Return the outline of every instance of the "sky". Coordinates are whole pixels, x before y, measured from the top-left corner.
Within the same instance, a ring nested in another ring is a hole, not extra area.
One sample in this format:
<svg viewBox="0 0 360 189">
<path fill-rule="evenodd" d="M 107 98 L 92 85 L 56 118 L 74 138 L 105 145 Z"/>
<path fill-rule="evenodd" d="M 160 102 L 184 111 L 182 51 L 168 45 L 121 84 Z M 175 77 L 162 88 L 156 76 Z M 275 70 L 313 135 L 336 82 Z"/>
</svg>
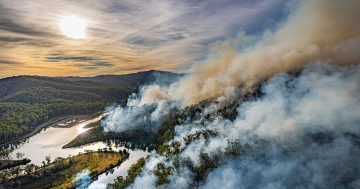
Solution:
<svg viewBox="0 0 360 189">
<path fill-rule="evenodd" d="M 181 0 L 82 0 L 78 1 L 56 0 L 0 0 L 0 78 L 17 75 L 72 76 L 90 76 L 108 74 L 124 74 L 150 70 L 162 70 L 178 72 L 187 72 L 191 66 L 206 59 L 209 50 L 212 45 L 242 33 L 257 35 L 275 29 L 286 17 L 290 2 L 283 0 Z M 62 24 L 68 18 L 75 18 L 82 21 L 75 22 L 75 26 L 66 29 L 74 30 L 79 27 L 83 30 L 81 37 L 68 36 L 62 29 Z"/>
</svg>

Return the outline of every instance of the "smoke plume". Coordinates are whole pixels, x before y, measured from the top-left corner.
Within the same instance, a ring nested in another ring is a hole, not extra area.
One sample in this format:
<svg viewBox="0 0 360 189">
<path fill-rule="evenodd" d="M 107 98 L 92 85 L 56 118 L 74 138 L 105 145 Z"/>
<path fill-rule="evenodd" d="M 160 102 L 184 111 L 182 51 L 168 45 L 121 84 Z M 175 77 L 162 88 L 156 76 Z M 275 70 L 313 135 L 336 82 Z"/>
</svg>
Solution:
<svg viewBox="0 0 360 189">
<path fill-rule="evenodd" d="M 163 120 L 162 116 L 167 114 L 173 106 L 181 107 L 197 103 L 202 100 L 216 96 L 220 96 L 239 87 L 246 88 L 263 81 L 280 72 L 300 71 L 305 65 L 325 61 L 329 64 L 342 65 L 348 65 L 357 64 L 360 57 L 358 50 L 360 46 L 360 25 L 356 24 L 360 14 L 360 2 L 356 0 L 339 1 L 335 0 L 317 0 L 313 1 L 292 1 L 289 5 L 289 17 L 274 31 L 266 31 L 260 36 L 248 36 L 242 32 L 238 37 L 215 43 L 209 53 L 207 61 L 196 65 L 190 70 L 194 73 L 185 76 L 169 86 L 169 82 L 165 85 L 159 85 L 167 80 L 163 79 L 154 84 L 143 87 L 138 96 L 130 98 L 127 106 L 116 108 L 104 123 L 106 131 L 122 131 L 139 126 L 156 131 L 159 124 L 159 120 Z"/>
<path fill-rule="evenodd" d="M 158 129 L 163 119 L 175 109 L 194 104 L 211 97 L 217 97 L 217 103 L 208 103 L 199 115 L 176 126 L 174 139 L 167 143 L 170 147 L 171 152 L 160 155 L 153 152 L 144 168 L 142 173 L 129 188 L 156 188 L 158 179 L 156 175 L 157 164 L 161 163 L 171 168 L 171 172 L 162 188 L 319 188 L 360 188 L 360 126 L 360 100 L 358 96 L 360 92 L 360 52 L 360 25 L 356 23 L 360 17 L 360 1 L 354 0 L 310 0 L 289 2 L 289 16 L 273 31 L 266 31 L 260 36 L 251 36 L 241 33 L 238 37 L 214 44 L 209 53 L 208 60 L 193 67 L 192 74 L 185 76 L 168 87 L 150 85 L 141 89 L 139 96 L 130 97 L 128 107 L 117 107 L 103 123 L 108 130 L 122 131 L 130 130 L 137 125 L 147 130 Z M 231 120 L 215 115 L 208 119 L 210 115 L 215 114 L 231 100 L 238 98 L 245 91 L 260 84 L 261 96 L 238 104 L 236 119 Z M 204 166 L 210 167 L 205 172 Z"/>
<path fill-rule="evenodd" d="M 106 132 L 109 131 L 121 132 L 141 130 L 152 134 L 156 133 L 159 127 L 162 122 L 171 112 L 176 109 L 177 103 L 170 101 L 165 93 L 161 89 L 159 85 L 149 85 L 141 88 L 141 89 L 138 95 L 134 94 L 128 99 L 128 104 L 124 107 L 120 106 L 108 108 L 109 115 L 106 118 L 102 123 Z"/>
<path fill-rule="evenodd" d="M 360 132 L 360 100 L 357 95 L 360 91 L 360 66 L 339 67 L 326 64 L 318 64 L 307 67 L 298 77 L 283 73 L 275 76 L 260 88 L 264 96 L 256 100 L 247 102 L 238 107 L 238 117 L 233 121 L 220 118 L 198 125 L 196 120 L 190 123 L 176 126 L 177 137 L 168 144 L 176 142 L 180 145 L 180 161 L 186 162 L 190 161 L 194 168 L 210 162 L 203 162 L 202 154 L 207 154 L 210 158 L 219 157 L 220 166 L 210 171 L 206 180 L 196 184 L 201 188 L 327 188 L 331 187 L 340 188 L 358 188 L 360 181 L 360 168 L 359 164 L 360 146 L 359 140 Z M 146 168 L 141 177 L 137 178 L 135 182 L 130 188 L 138 188 L 145 183 L 150 187 L 156 188 L 157 178 L 151 168 L 155 167 L 153 162 L 173 162 L 172 156 L 164 156 L 152 155 Z M 165 188 L 187 188 L 194 184 L 191 169 L 185 164 L 180 163 L 181 167 L 173 170 L 179 170 L 174 172 Z M 191 136 L 197 132 L 210 130 L 217 134 L 212 137 L 199 137 L 186 144 L 186 136 Z M 238 153 L 241 155 L 225 155 L 232 152 Z"/>
<path fill-rule="evenodd" d="M 274 31 L 266 31 L 259 39 L 253 40 L 254 36 L 241 35 L 236 39 L 231 39 L 221 43 L 216 43 L 206 62 L 201 64 L 196 65 L 191 69 L 194 73 L 173 85 L 169 91 L 172 98 L 182 100 L 184 105 L 194 104 L 204 99 L 222 94 L 227 88 L 236 87 L 243 85 L 250 86 L 255 83 L 272 76 L 277 73 L 291 71 L 301 69 L 307 64 L 311 64 L 322 60 L 330 63 L 342 65 L 357 64 L 359 60 L 360 56 L 359 50 L 360 46 L 360 26 L 357 21 L 360 16 L 360 1 L 356 0 L 348 0 L 344 1 L 334 0 L 309 0 L 305 1 L 295 1 L 289 5 L 289 14 L 287 19 L 283 23 L 279 24 L 278 29 Z M 249 42 L 254 41 L 252 45 L 247 45 Z"/>
</svg>

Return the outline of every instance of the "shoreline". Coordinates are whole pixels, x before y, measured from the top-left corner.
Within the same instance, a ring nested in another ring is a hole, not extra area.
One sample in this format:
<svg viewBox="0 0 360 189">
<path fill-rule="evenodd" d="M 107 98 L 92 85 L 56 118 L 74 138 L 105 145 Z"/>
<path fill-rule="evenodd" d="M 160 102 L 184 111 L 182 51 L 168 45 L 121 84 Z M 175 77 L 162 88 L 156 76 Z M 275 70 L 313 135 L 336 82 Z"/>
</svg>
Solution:
<svg viewBox="0 0 360 189">
<path fill-rule="evenodd" d="M 120 167 L 123 163 L 129 159 L 130 155 L 130 154 L 127 150 L 125 154 L 124 154 L 120 152 L 102 152 L 105 153 L 120 153 L 121 155 L 121 160 L 117 162 L 118 163 L 111 166 L 110 164 L 109 169 L 103 170 L 105 171 L 99 172 L 97 173 L 92 176 L 91 175 L 91 180 L 90 184 L 97 180 L 100 175 L 105 174 L 109 171 L 117 167 Z"/>
<path fill-rule="evenodd" d="M 44 123 L 36 127 L 35 129 L 28 133 L 20 137 L 8 142 L 1 144 L 0 143 L 0 148 L 4 147 L 8 145 L 19 143 L 22 141 L 27 139 L 35 135 L 40 132 L 44 129 L 52 126 L 56 124 L 57 123 L 65 121 L 71 119 L 87 119 L 95 117 L 100 115 L 105 112 L 103 111 L 99 111 L 92 114 L 72 115 L 60 116 L 52 118 Z M 62 127 L 56 127 L 55 125 L 55 128 L 69 128 L 79 123 L 79 121 L 74 122 L 76 123 L 70 124 L 70 126 Z"/>
<path fill-rule="evenodd" d="M 52 174 L 41 174 L 41 177 L 34 178 L 28 175 L 23 175 L 18 177 L 12 178 L 0 184 L 0 188 L 8 188 L 16 184 L 15 188 L 55 188 L 63 188 L 74 187 L 77 185 L 73 181 L 76 174 L 86 169 L 90 171 L 89 175 L 91 178 L 91 182 L 95 181 L 99 175 L 106 173 L 119 166 L 129 158 L 129 154 L 128 151 L 112 151 L 104 152 L 94 151 L 92 152 L 88 152 L 65 158 L 60 159 L 52 162 L 43 167 L 41 167 L 36 171 L 39 173 L 46 173 L 47 170 L 58 167 L 58 168 L 53 174 L 57 176 L 53 178 Z M 66 162 L 71 166 L 62 168 L 56 165 L 66 164 Z M 100 160 L 103 158 L 106 158 L 106 163 L 102 163 Z"/>
</svg>

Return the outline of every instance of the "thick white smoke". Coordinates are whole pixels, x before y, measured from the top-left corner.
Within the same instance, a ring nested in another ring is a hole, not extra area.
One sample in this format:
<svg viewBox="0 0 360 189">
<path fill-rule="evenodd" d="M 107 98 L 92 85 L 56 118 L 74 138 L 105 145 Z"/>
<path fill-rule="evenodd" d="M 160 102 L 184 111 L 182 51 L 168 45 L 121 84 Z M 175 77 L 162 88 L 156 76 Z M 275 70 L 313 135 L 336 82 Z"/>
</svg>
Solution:
<svg viewBox="0 0 360 189">
<path fill-rule="evenodd" d="M 175 99 L 182 100 L 183 105 L 194 104 L 204 99 L 218 95 L 222 95 L 227 88 L 237 87 L 240 85 L 250 86 L 255 83 L 272 76 L 278 73 L 301 69 L 307 64 L 311 64 L 320 60 L 325 60 L 331 63 L 344 65 L 353 64 L 357 64 L 360 58 L 360 26 L 358 19 L 360 16 L 360 1 L 356 0 L 347 0 L 343 1 L 335 0 L 306 0 L 302 1 L 295 1 L 290 6 L 289 15 L 287 19 L 284 23 L 280 24 L 276 31 L 265 31 L 263 35 L 257 39 L 253 40 L 251 36 L 241 35 L 238 38 L 227 40 L 222 44 L 216 43 L 206 62 L 193 67 L 191 71 L 197 74 L 192 74 L 173 85 L 169 91 L 171 97 Z M 245 47 L 250 41 L 256 41 L 251 46 Z"/>
<path fill-rule="evenodd" d="M 342 188 L 358 188 L 360 180 L 360 147 L 359 143 L 360 129 L 360 99 L 358 95 L 360 91 L 360 66 L 340 67 L 331 66 L 326 64 L 318 64 L 308 67 L 297 77 L 286 74 L 279 74 L 262 86 L 263 97 L 243 104 L 238 109 L 238 117 L 233 121 L 219 119 L 208 122 L 204 125 L 194 122 L 176 127 L 177 135 L 171 143 L 175 141 L 181 144 L 180 158 L 190 160 L 195 166 L 199 166 L 201 162 L 201 154 L 205 153 L 213 156 L 226 153 L 231 146 L 229 141 L 235 141 L 250 147 L 251 152 L 247 152 L 235 147 L 243 155 L 232 157 L 221 155 L 221 166 L 210 172 L 208 178 L 199 186 L 205 188 L 266 188 L 327 188 L 331 187 Z M 164 187 L 179 188 L 188 188 L 193 181 L 188 171 L 180 171 L 170 178 L 170 183 Z M 130 188 L 137 188 L 142 185 L 145 179 L 155 187 L 157 177 L 147 168 Z M 185 145 L 186 136 L 205 130 L 211 130 L 218 134 L 209 138 L 201 137 Z M 149 162 L 171 162 L 171 159 L 153 155 Z M 189 170 L 183 166 L 182 170 Z"/>
<path fill-rule="evenodd" d="M 133 94 L 128 100 L 127 106 L 123 107 L 119 106 L 115 107 L 111 107 L 107 110 L 109 114 L 106 118 L 102 123 L 106 132 L 109 131 L 122 132 L 129 131 L 144 130 L 151 133 L 156 133 L 159 127 L 159 126 L 166 117 L 166 116 L 170 114 L 171 110 L 176 109 L 177 103 L 167 100 L 166 94 L 160 90 L 160 85 L 151 85 L 142 87 L 138 95 Z"/>
<path fill-rule="evenodd" d="M 308 64 L 312 64 L 321 61 L 325 61 L 330 64 L 345 65 L 358 64 L 360 57 L 360 26 L 357 19 L 360 15 L 360 1 L 356 0 L 341 1 L 337 0 L 308 0 L 289 3 L 289 16 L 275 31 L 265 31 L 262 36 L 248 36 L 243 33 L 233 39 L 229 39 L 222 43 L 217 42 L 209 53 L 208 60 L 200 64 L 196 64 L 192 69 L 193 73 L 168 86 L 154 84 L 142 88 L 138 97 L 129 100 L 128 107 L 119 107 L 110 112 L 108 119 L 104 122 L 105 130 L 120 131 L 131 129 L 137 125 L 147 126 L 156 130 L 158 123 L 152 120 L 161 120 L 162 113 L 166 115 L 173 105 L 174 101 L 178 102 L 178 107 L 186 106 L 214 96 L 220 96 L 241 86 L 245 89 L 278 73 L 290 71 L 298 71 Z M 165 101 L 172 101 L 169 106 Z M 157 107 L 156 113 L 153 113 Z"/>
<path fill-rule="evenodd" d="M 190 120 L 184 124 L 175 127 L 176 136 L 168 145 L 179 144 L 179 167 L 173 167 L 173 173 L 163 188 L 186 188 L 195 187 L 203 188 L 360 188 L 360 145 L 359 141 L 360 131 L 360 65 L 360 26 L 357 22 L 360 17 L 360 1 L 356 0 L 341 1 L 337 0 L 306 0 L 292 2 L 289 17 L 273 32 L 268 30 L 260 37 L 241 35 L 239 41 L 236 39 L 216 44 L 207 61 L 192 68 L 193 74 L 184 77 L 169 87 L 160 87 L 153 85 L 142 89 L 139 97 L 130 99 L 127 107 L 114 109 L 104 123 L 106 130 L 121 131 L 143 128 L 158 128 L 162 121 L 173 109 L 189 105 L 211 97 L 217 97 L 218 104 L 209 104 L 196 120 Z M 267 79 L 261 88 L 263 95 L 255 100 L 248 101 L 240 105 L 237 110 L 238 114 L 234 121 L 225 119 L 220 116 L 209 120 L 206 116 L 216 111 L 231 99 L 236 99 L 243 91 Z M 157 162 L 163 162 L 167 165 L 173 166 L 174 160 L 172 155 L 160 155 L 153 153 L 140 176 L 129 188 L 156 188 L 157 178 L 154 173 L 154 168 Z M 194 180 L 192 169 L 203 165 L 203 154 L 217 159 L 218 167 L 210 171 L 205 179 L 200 182 Z M 187 136 L 193 136 L 197 133 L 209 131 L 215 134 L 207 136 L 203 134 L 189 141 Z M 254 44 L 246 47 L 236 44 L 244 40 L 247 46 L 250 40 Z M 303 70 L 300 75 L 296 76 L 284 73 Z M 236 155 L 226 155 L 233 150 Z M 190 161 L 192 168 L 187 165 Z"/>
</svg>

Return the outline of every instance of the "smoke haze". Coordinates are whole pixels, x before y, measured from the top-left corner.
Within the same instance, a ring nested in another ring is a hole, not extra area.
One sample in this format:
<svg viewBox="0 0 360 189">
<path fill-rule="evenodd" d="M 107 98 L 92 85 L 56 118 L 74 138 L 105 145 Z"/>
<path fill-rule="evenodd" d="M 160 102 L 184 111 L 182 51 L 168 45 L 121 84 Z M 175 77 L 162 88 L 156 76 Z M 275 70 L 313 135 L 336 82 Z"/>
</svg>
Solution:
<svg viewBox="0 0 360 189">
<path fill-rule="evenodd" d="M 253 45 L 246 45 L 250 41 L 254 41 L 252 36 L 247 36 L 243 33 L 236 38 L 227 40 L 222 43 L 216 43 L 208 56 L 208 60 L 204 63 L 194 66 L 191 71 L 195 73 L 183 79 L 174 85 L 169 91 L 173 98 L 182 100 L 184 105 L 194 104 L 202 100 L 217 95 L 221 95 L 228 87 L 237 87 L 242 84 L 250 85 L 269 77 L 277 73 L 301 69 L 307 64 L 315 63 L 322 60 L 326 60 L 327 62 L 342 65 L 353 64 L 357 64 L 360 57 L 359 49 L 360 47 L 360 25 L 357 23 L 360 16 L 360 2 L 356 0 L 339 1 L 337 0 L 316 0 L 314 1 L 296 1 L 289 4 L 290 13 L 287 20 L 280 24 L 276 31 L 265 31 L 264 34 L 253 42 Z M 249 47 L 244 48 L 240 48 L 244 44 Z"/>
<path fill-rule="evenodd" d="M 176 126 L 177 137 L 169 143 L 180 142 L 180 156 L 182 161 L 190 161 L 194 167 L 201 166 L 202 161 L 201 155 L 206 154 L 210 157 L 220 157 L 220 166 L 209 173 L 208 177 L 203 183 L 199 183 L 198 187 L 203 188 L 300 188 L 355 188 L 359 187 L 360 163 L 358 158 L 360 154 L 359 142 L 360 128 L 360 100 L 357 95 L 360 91 L 360 66 L 353 66 L 340 68 L 326 64 L 317 64 L 308 67 L 297 77 L 287 74 L 279 74 L 262 86 L 263 97 L 243 104 L 238 108 L 238 117 L 233 121 L 220 118 L 203 124 L 197 124 L 196 120 L 188 124 Z M 153 155 L 142 174 L 130 188 L 138 188 L 145 185 L 156 187 L 155 183 L 157 178 L 151 170 L 156 162 L 173 162 L 172 157 Z M 164 187 L 177 188 L 188 188 L 194 181 L 190 175 L 194 175 L 184 163 L 179 171 L 175 171 L 175 176 L 170 177 L 170 183 Z M 190 136 L 195 133 L 212 130 L 218 135 L 208 138 L 202 137 L 195 139 L 189 144 L 185 145 L 186 136 Z M 232 150 L 239 152 L 240 156 L 225 156 Z"/>
<path fill-rule="evenodd" d="M 162 91 L 159 85 L 148 85 L 141 88 L 138 95 L 135 94 L 131 95 L 125 107 L 119 106 L 111 107 L 106 110 L 109 114 L 103 122 L 102 120 L 102 124 L 105 132 L 111 131 L 120 132 L 142 130 L 147 132 L 150 134 L 155 134 L 163 120 L 173 111 L 177 108 L 177 103 L 172 101 L 168 100 L 167 94 Z"/>
<path fill-rule="evenodd" d="M 289 5 L 289 14 L 287 19 L 280 23 L 275 31 L 266 31 L 260 36 L 251 36 L 241 33 L 236 37 L 214 44 L 210 51 L 206 61 L 193 67 L 190 73 L 168 87 L 153 84 L 142 88 L 138 96 L 130 98 L 127 107 L 117 107 L 103 123 L 105 130 L 122 132 L 138 127 L 156 131 L 166 117 L 173 111 L 212 97 L 217 97 L 217 103 L 209 103 L 195 120 L 188 120 L 184 123 L 176 126 L 174 139 L 169 142 L 168 146 L 178 146 L 179 153 L 177 157 L 171 154 L 160 155 L 153 152 L 141 174 L 129 188 L 157 188 L 157 177 L 154 172 L 159 161 L 172 168 L 172 172 L 163 188 L 305 188 L 360 188 L 360 126 L 360 73 L 359 59 L 360 39 L 360 26 L 357 22 L 360 17 L 360 1 L 354 0 L 341 1 L 337 0 L 315 0 L 313 1 L 292 1 Z M 208 115 L 217 111 L 230 100 L 236 99 L 246 90 L 259 85 L 262 96 L 239 104 L 236 119 L 229 120 L 217 115 L 208 120 Z M 216 167 L 210 170 L 202 180 L 194 178 L 197 174 L 194 170 L 213 161 L 216 162 Z M 208 132 L 216 134 L 204 136 Z"/>
</svg>

